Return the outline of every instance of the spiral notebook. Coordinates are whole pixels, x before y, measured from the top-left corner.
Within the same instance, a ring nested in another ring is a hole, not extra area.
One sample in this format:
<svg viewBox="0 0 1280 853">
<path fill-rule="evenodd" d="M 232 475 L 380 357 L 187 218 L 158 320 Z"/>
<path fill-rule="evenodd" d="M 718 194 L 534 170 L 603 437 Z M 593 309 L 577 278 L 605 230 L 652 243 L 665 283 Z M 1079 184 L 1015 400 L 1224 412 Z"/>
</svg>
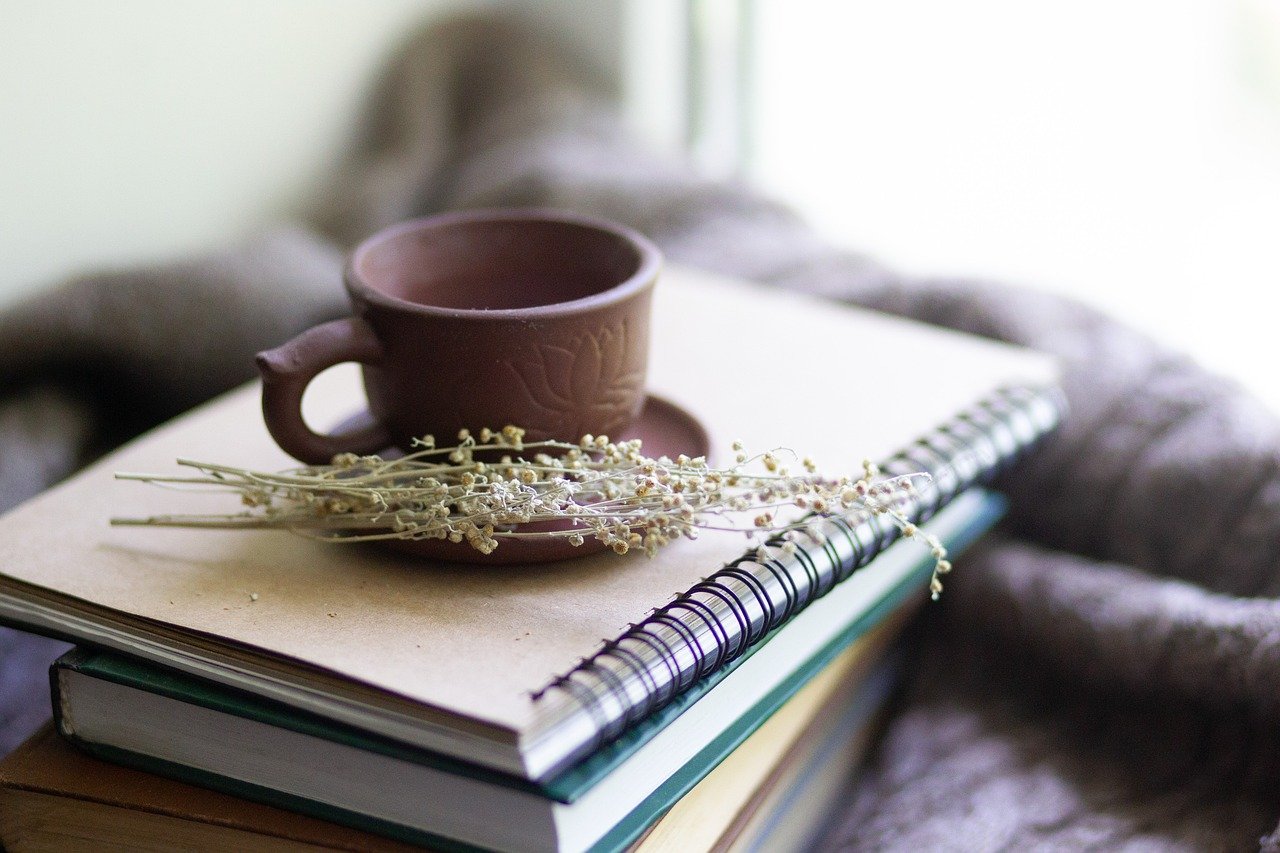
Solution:
<svg viewBox="0 0 1280 853">
<path fill-rule="evenodd" d="M 173 493 L 112 478 L 115 471 L 167 471 L 179 456 L 270 469 L 290 465 L 260 425 L 257 388 L 251 384 L 156 430 L 0 519 L 0 620 L 117 651 L 469 763 L 534 781 L 555 776 L 761 644 L 834 589 L 851 590 L 845 607 L 869 609 L 895 581 L 876 578 L 874 556 L 891 544 L 892 528 L 827 521 L 824 540 L 789 557 L 777 549 L 766 561 L 742 560 L 743 538 L 723 534 L 680 543 L 650 559 L 602 554 L 544 566 L 497 568 L 423 564 L 382 550 L 325 545 L 284 534 L 107 527 L 110 516 L 225 510 L 224 498 Z M 1054 363 L 1039 354 L 872 313 L 682 270 L 668 270 L 656 294 L 650 381 L 652 390 L 699 416 L 723 452 L 738 437 L 754 450 L 785 446 L 812 456 L 826 472 L 854 473 L 863 458 L 885 460 L 890 473 L 927 470 L 936 476 L 912 509 L 922 519 L 1006 464 L 1051 427 L 1058 417 Z M 355 372 L 337 372 L 311 394 L 309 416 L 318 425 L 348 418 L 360 396 Z"/>
</svg>

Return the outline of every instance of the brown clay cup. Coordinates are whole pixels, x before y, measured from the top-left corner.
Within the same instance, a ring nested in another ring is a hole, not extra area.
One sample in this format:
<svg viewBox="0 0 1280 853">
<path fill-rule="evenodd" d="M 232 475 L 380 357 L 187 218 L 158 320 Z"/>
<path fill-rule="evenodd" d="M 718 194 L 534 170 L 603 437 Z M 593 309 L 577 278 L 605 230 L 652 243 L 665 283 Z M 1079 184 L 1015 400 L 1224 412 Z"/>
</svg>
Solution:
<svg viewBox="0 0 1280 853">
<path fill-rule="evenodd" d="M 276 349 L 260 353 L 256 359 L 263 379 L 263 412 L 269 432 L 282 449 L 307 464 L 325 464 L 337 453 L 378 454 L 390 448 L 410 449 L 414 439 L 433 434 L 440 444 L 451 443 L 461 429 L 523 427 L 528 441 L 551 439 L 575 441 L 586 433 L 619 435 L 636 418 L 645 400 L 651 295 L 662 260 L 658 249 L 638 232 L 603 220 L 549 210 L 489 210 L 446 214 L 397 224 L 374 235 L 355 249 L 345 270 L 345 283 L 354 310 L 353 316 L 316 326 Z M 305 425 L 300 408 L 306 385 L 323 370 L 348 360 L 362 364 L 371 423 L 351 433 L 320 435 Z"/>
</svg>

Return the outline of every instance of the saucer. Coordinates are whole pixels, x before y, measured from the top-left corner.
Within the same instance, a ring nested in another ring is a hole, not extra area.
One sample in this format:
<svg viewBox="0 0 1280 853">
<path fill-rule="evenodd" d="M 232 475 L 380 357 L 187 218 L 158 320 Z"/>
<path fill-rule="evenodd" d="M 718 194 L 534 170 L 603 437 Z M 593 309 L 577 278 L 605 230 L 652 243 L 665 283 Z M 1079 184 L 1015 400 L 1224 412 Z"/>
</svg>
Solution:
<svg viewBox="0 0 1280 853">
<path fill-rule="evenodd" d="M 529 540 L 504 540 L 489 554 L 483 554 L 465 543 L 455 543 L 440 539 L 416 540 L 385 540 L 378 545 L 419 557 L 452 562 L 492 565 L 531 564 L 569 559 L 600 552 L 608 546 L 588 536 L 582 545 L 575 546 L 563 539 Z M 654 459 L 663 456 L 674 458 L 681 454 L 693 457 L 709 455 L 710 437 L 696 416 L 674 403 L 653 395 L 648 395 L 635 422 L 619 436 L 611 436 L 612 441 L 641 439 L 643 454 Z M 365 410 L 349 417 L 335 427 L 334 432 L 341 435 L 371 423 L 373 417 Z M 554 529 L 558 522 L 546 522 L 538 525 L 529 525 L 527 529 Z M 401 452 L 397 450 L 388 450 L 383 456 L 390 459 Z"/>
</svg>

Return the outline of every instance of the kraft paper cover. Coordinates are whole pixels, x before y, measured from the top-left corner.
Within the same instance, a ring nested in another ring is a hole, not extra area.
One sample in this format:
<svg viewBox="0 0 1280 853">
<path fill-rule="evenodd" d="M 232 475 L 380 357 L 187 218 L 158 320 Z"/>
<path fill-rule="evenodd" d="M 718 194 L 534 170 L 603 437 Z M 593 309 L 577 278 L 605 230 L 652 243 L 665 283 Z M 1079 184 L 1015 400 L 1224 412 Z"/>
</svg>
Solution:
<svg viewBox="0 0 1280 853">
<path fill-rule="evenodd" d="M 274 446 L 263 427 L 255 382 L 159 428 L 0 519 L 0 589 L 30 595 L 46 590 L 81 601 L 106 622 L 127 615 L 154 621 L 159 631 L 198 632 L 197 639 L 232 655 L 287 666 L 297 662 L 486 724 L 517 731 L 531 722 L 531 693 L 621 630 L 743 551 L 747 541 L 739 534 L 711 534 L 676 544 L 652 559 L 608 553 L 547 565 L 504 567 L 433 564 L 373 547 L 317 543 L 285 532 L 207 531 L 107 526 L 111 516 L 239 511 L 235 496 L 179 492 L 113 478 L 114 472 L 177 472 L 177 457 L 272 470 L 295 464 Z M 722 460 L 736 437 L 756 452 L 782 446 L 813 457 L 824 472 L 856 473 L 863 458 L 885 457 L 998 386 L 1016 382 L 1043 384 L 1056 376 L 1051 360 L 1019 349 L 845 307 L 682 270 L 666 271 L 655 296 L 650 387 L 703 419 Z M 362 406 L 357 371 L 341 369 L 326 374 L 308 396 L 308 415 L 313 424 L 334 424 Z"/>
</svg>

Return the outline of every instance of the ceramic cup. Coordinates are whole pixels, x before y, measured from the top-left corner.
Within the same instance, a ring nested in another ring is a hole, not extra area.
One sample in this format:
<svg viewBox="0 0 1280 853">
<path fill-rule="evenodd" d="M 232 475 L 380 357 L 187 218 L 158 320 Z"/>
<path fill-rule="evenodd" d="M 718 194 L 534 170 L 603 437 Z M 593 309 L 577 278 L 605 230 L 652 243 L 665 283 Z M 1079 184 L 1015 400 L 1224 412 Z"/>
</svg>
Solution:
<svg viewBox="0 0 1280 853">
<path fill-rule="evenodd" d="M 339 452 L 378 453 L 392 447 L 408 449 L 414 439 L 431 433 L 439 443 L 451 442 L 462 428 L 521 426 L 528 440 L 557 439 L 575 441 L 585 433 L 618 435 L 636 418 L 645 399 L 651 295 L 662 259 L 655 245 L 635 231 L 603 220 L 547 210 L 492 210 L 454 213 L 400 223 L 375 234 L 354 250 L 344 274 L 354 316 L 316 326 L 281 346 L 256 357 L 263 380 L 263 413 L 270 433 L 282 449 L 307 464 L 324 464 Z M 322 370 L 347 360 L 362 363 L 371 422 L 354 432 L 332 435 L 317 434 L 305 424 L 299 409 L 306 386 Z"/>
</svg>

